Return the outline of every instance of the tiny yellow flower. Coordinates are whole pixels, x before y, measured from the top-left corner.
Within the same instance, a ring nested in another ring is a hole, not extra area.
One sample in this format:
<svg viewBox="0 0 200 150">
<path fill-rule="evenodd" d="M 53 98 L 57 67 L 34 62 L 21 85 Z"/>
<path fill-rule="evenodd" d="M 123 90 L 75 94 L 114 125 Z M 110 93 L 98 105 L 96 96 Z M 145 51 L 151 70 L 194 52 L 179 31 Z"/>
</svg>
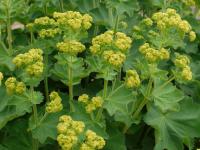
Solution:
<svg viewBox="0 0 200 150">
<path fill-rule="evenodd" d="M 16 87 L 16 93 L 19 94 L 23 94 L 26 90 L 26 85 L 22 82 L 17 82 Z"/>
<path fill-rule="evenodd" d="M 46 108 L 46 112 L 49 113 L 53 113 L 61 111 L 63 108 L 62 101 L 61 103 L 62 100 L 58 93 L 56 92 L 52 92 L 50 95 L 50 101 L 51 102 L 47 103 Z"/>
<path fill-rule="evenodd" d="M 86 94 L 81 94 L 83 95 L 79 96 L 78 101 L 83 103 L 87 104 L 88 100 L 89 100 L 89 96 Z"/>
<path fill-rule="evenodd" d="M 1 81 L 2 81 L 4 77 L 2 72 L 0 72 L 0 87 L 1 85 Z"/>
<path fill-rule="evenodd" d="M 189 36 L 190 42 L 191 42 L 195 41 L 196 37 L 196 33 L 193 31 L 192 30 L 189 34 Z"/>
<path fill-rule="evenodd" d="M 60 52 L 69 53 L 67 54 L 73 55 L 77 55 L 79 53 L 83 52 L 85 50 L 85 46 L 81 43 L 77 41 L 73 40 L 69 41 L 65 40 L 67 41 L 57 43 L 57 47 Z"/>
<path fill-rule="evenodd" d="M 151 18 L 146 18 L 145 20 L 144 18 L 142 22 L 147 26 L 152 26 L 153 24 L 153 20 L 152 22 Z"/>
<path fill-rule="evenodd" d="M 139 86 L 141 82 L 138 74 L 136 71 L 137 70 L 128 70 L 126 73 L 125 84 L 127 88 L 135 88 Z"/>
<path fill-rule="evenodd" d="M 181 75 L 184 80 L 189 80 L 187 81 L 192 80 L 192 73 L 190 69 L 190 67 L 186 66 L 188 67 L 183 68 L 182 73 L 181 71 Z"/>
</svg>

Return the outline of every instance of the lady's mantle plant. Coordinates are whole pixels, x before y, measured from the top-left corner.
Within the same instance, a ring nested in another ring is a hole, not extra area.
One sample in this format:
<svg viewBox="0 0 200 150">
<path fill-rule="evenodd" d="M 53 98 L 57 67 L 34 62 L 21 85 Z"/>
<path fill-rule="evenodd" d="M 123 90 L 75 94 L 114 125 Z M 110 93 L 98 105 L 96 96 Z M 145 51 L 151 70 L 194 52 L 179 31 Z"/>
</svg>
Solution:
<svg viewBox="0 0 200 150">
<path fill-rule="evenodd" d="M 26 24 L 24 31 L 11 31 L 15 16 L 12 10 L 16 9 L 18 5 L 13 5 L 16 0 L 3 0 L 0 4 L 0 10 L 5 16 L 0 16 L 0 89 L 0 126 L 1 130 L 0 149 L 11 150 L 16 149 L 37 150 L 42 149 L 83 150 L 123 150 L 130 149 L 181 150 L 185 147 L 192 149 L 200 135 L 200 118 L 199 93 L 195 92 L 199 90 L 199 68 L 198 40 L 199 33 L 197 25 L 198 21 L 194 19 L 198 14 L 198 7 L 194 1 L 163 1 L 150 3 L 141 1 L 125 1 L 95 0 L 91 2 L 85 1 L 66 1 L 59 0 L 59 4 L 55 1 L 34 2 L 28 1 L 22 4 L 29 6 L 30 15 L 23 19 Z M 191 12 L 190 7 L 195 5 L 195 9 Z M 35 14 L 35 8 L 39 14 Z M 190 20 L 193 16 L 194 21 Z"/>
</svg>

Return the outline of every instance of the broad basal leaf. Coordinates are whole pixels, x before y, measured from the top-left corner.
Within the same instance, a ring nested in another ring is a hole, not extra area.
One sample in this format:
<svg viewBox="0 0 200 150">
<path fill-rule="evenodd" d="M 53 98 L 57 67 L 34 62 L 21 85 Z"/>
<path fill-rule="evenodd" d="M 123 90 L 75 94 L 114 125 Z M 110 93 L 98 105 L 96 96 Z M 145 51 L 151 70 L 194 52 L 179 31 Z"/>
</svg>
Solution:
<svg viewBox="0 0 200 150">
<path fill-rule="evenodd" d="M 0 113 L 0 129 L 4 127 L 7 123 L 7 122 L 12 120 L 24 114 L 18 114 L 17 115 L 16 110 L 14 106 L 9 106 L 11 107 L 7 107 L 2 111 Z"/>
<path fill-rule="evenodd" d="M 10 98 L 6 93 L 5 87 L 4 89 L 1 85 L 0 87 L 0 99 L 1 97 L 0 102 L 0 111 L 1 111 L 6 107 L 8 102 Z"/>
<path fill-rule="evenodd" d="M 154 106 L 149 109 L 147 114 L 145 115 L 144 120 L 146 123 L 155 129 L 155 136 L 156 144 L 154 149 L 157 150 L 161 150 L 165 149 L 172 150 L 183 150 L 183 142 L 188 145 L 192 143 L 187 143 L 192 140 L 191 139 L 191 138 L 198 137 L 200 136 L 200 106 L 199 104 L 195 104 L 191 102 L 191 99 L 187 100 L 185 100 L 181 102 L 180 108 L 180 112 L 175 112 L 163 113 L 158 109 Z"/>
<path fill-rule="evenodd" d="M 8 124 L 4 130 L 7 134 L 6 138 L 3 139 L 1 144 L 6 148 L 5 150 L 31 150 L 32 148 L 32 139 L 30 133 L 27 132 L 27 121 L 24 119 L 18 119 L 13 122 Z M 3 150 L 5 149 L 1 149 L 1 147 L 0 146 L 0 150 Z"/>
<path fill-rule="evenodd" d="M 44 143 L 45 142 L 47 138 L 51 138 L 55 140 L 56 140 L 57 134 L 57 127 L 56 129 L 59 119 L 59 117 L 63 114 L 61 113 L 51 113 L 53 114 L 48 114 L 48 115 L 37 127 L 32 130 L 31 131 L 34 138 L 39 140 L 40 143 Z M 34 126 L 34 121 L 31 119 L 29 123 L 29 127 Z"/>
<path fill-rule="evenodd" d="M 157 107 L 162 111 L 165 112 L 169 110 L 177 111 L 179 109 L 179 105 L 178 102 L 182 100 L 184 97 L 183 93 L 174 86 L 173 87 L 172 83 L 164 84 L 167 82 L 162 80 L 158 81 L 159 80 L 155 81 L 154 89 L 152 93 L 154 102 Z"/>
<path fill-rule="evenodd" d="M 111 15 L 110 15 L 108 10 L 105 5 L 100 5 L 100 7 L 93 9 L 90 14 L 91 14 L 94 20 L 94 23 L 99 25 L 103 25 L 107 27 L 113 27 L 114 25 L 114 18 L 116 18 L 116 13 L 114 13 Z"/>
<path fill-rule="evenodd" d="M 126 150 L 125 139 L 125 138 L 123 134 L 124 133 L 119 132 L 118 128 L 117 130 L 116 127 L 108 126 L 108 130 L 109 138 L 106 142 L 105 150 Z"/>
<path fill-rule="evenodd" d="M 0 46 L 0 65 L 5 65 L 8 69 L 9 67 L 9 70 L 13 71 L 15 67 L 13 63 L 12 64 L 12 59 L 14 59 L 10 56 L 9 56 L 7 52 L 2 49 L 1 48 Z"/>
<path fill-rule="evenodd" d="M 111 116 L 114 116 L 116 121 L 121 121 L 125 123 L 126 123 L 129 127 L 133 120 L 132 115 L 132 111 L 130 106 L 132 106 L 134 101 L 134 94 L 132 91 L 132 89 L 128 89 L 123 85 L 125 84 L 119 84 L 112 90 L 111 90 L 109 94 L 105 100 L 104 107 L 108 112 Z"/>
<path fill-rule="evenodd" d="M 129 16 L 133 14 L 133 12 L 138 10 L 139 9 L 139 5 L 137 1 L 135 0 L 106 0 L 107 5 L 112 8 L 115 8 L 118 15 L 123 15 L 121 14 L 125 13 L 129 14 Z"/>
</svg>

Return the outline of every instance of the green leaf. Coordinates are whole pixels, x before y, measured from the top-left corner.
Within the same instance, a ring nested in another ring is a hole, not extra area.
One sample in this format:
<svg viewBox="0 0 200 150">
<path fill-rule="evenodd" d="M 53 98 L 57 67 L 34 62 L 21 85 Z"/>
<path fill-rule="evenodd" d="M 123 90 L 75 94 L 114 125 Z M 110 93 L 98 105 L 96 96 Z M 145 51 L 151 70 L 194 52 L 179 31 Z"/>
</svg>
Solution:
<svg viewBox="0 0 200 150">
<path fill-rule="evenodd" d="M 180 108 L 180 112 L 173 112 L 163 113 L 158 109 L 154 106 L 150 107 L 147 113 L 144 118 L 144 121 L 149 125 L 155 129 L 155 137 L 156 141 L 155 150 L 167 149 L 172 150 L 182 150 L 183 148 L 183 142 L 189 146 L 188 142 L 186 141 L 191 141 L 192 138 L 200 136 L 200 109 L 200 105 L 191 102 L 191 99 L 187 100 L 185 100 L 181 102 Z"/>
<path fill-rule="evenodd" d="M 20 114 L 16 113 L 15 107 L 13 106 L 11 107 L 7 107 L 2 111 L 0 113 L 0 129 L 2 129 L 7 123 L 8 122 L 24 114 Z"/>
<path fill-rule="evenodd" d="M 7 148 L 4 150 L 31 150 L 32 148 L 32 139 L 30 133 L 28 133 L 26 129 L 27 129 L 27 121 L 24 119 L 18 119 L 14 121 L 8 124 L 9 125 L 4 128 L 4 132 L 5 130 L 7 134 L 3 140 L 1 144 Z M 1 147 L 0 148 L 2 150 Z"/>
<path fill-rule="evenodd" d="M 1 85 L 0 87 L 0 98 L 1 96 L 0 103 L 0 111 L 2 111 L 7 105 L 10 98 L 6 93 L 5 87 L 4 89 Z"/>
<path fill-rule="evenodd" d="M 13 63 L 12 64 L 12 59 L 14 59 L 10 56 L 9 56 L 7 52 L 0 48 L 0 65 L 6 66 L 10 71 L 13 71 L 15 67 Z"/>
<path fill-rule="evenodd" d="M 89 11 L 93 9 L 93 7 L 94 3 L 93 5 L 94 2 L 89 1 L 77 0 L 76 4 L 77 2 L 77 10 L 78 8 L 81 12 L 86 13 L 90 12 Z"/>
<path fill-rule="evenodd" d="M 59 119 L 59 118 L 62 114 L 60 111 L 59 113 L 55 113 L 49 114 L 48 115 L 37 127 L 32 130 L 31 131 L 34 138 L 39 140 L 40 143 L 44 143 L 45 142 L 47 138 L 51 138 L 55 140 L 56 140 L 57 134 L 57 127 L 56 129 Z M 29 128 L 32 128 L 30 127 L 35 126 L 34 123 L 33 119 L 32 118 L 29 123 Z"/>
<path fill-rule="evenodd" d="M 109 126 L 111 127 L 108 127 L 108 130 L 109 138 L 106 142 L 105 150 L 126 150 L 125 139 L 124 134 L 120 132 L 119 133 L 119 129 L 118 131 L 116 127 Z"/>
<path fill-rule="evenodd" d="M 7 122 L 12 120 L 20 116 L 22 116 L 27 113 L 29 113 L 33 110 L 31 110 L 33 104 L 39 104 L 42 102 L 43 98 L 43 97 L 40 92 L 35 92 L 34 91 L 33 96 L 35 98 L 31 99 L 32 96 L 30 92 L 28 91 L 25 93 L 21 95 L 15 95 L 17 94 L 11 95 L 7 95 L 4 88 L 0 87 L 0 96 L 2 96 L 2 103 L 0 103 L 1 104 L 0 119 L 0 128 L 1 128 L 6 125 Z"/>
<path fill-rule="evenodd" d="M 102 3 L 99 7 L 92 10 L 91 9 L 91 14 L 94 20 L 94 23 L 98 25 L 103 25 L 107 27 L 113 27 L 114 25 L 114 18 L 116 18 L 116 13 L 113 13 L 113 15 L 110 15 L 108 10 L 105 5 L 102 5 Z"/>
<path fill-rule="evenodd" d="M 139 5 L 137 0 L 106 0 L 106 2 L 108 6 L 108 7 L 115 8 L 116 11 L 118 15 L 122 15 L 122 14 L 126 13 L 130 16 L 132 15 L 134 11 L 138 11 L 139 9 Z"/>
<path fill-rule="evenodd" d="M 74 104 L 75 108 L 75 112 L 74 112 L 70 114 L 74 120 L 81 121 L 83 121 L 85 123 L 86 129 L 88 129 L 92 130 L 98 134 L 99 135 L 106 139 L 108 138 L 108 134 L 106 133 L 105 122 L 96 122 L 96 121 L 91 119 L 90 115 L 86 113 L 85 108 L 80 105 L 76 103 L 74 103 L 75 105 Z"/>
<path fill-rule="evenodd" d="M 178 111 L 179 109 L 179 101 L 183 100 L 184 96 L 183 93 L 174 86 L 173 87 L 172 83 L 164 84 L 167 82 L 162 80 L 156 80 L 155 83 L 154 88 L 152 94 L 155 105 L 156 106 L 162 111 L 165 112 L 170 110 L 171 111 Z"/>
<path fill-rule="evenodd" d="M 29 101 L 33 104 L 41 104 L 39 103 L 43 102 L 44 97 L 43 97 L 42 93 L 38 91 L 34 91 L 33 94 L 32 96 L 32 94 L 30 90 L 28 91 L 26 96 L 29 97 Z M 32 97 L 34 98 L 31 98 Z"/>
<path fill-rule="evenodd" d="M 148 36 L 150 37 L 149 41 L 150 40 L 152 44 L 153 44 L 158 48 L 165 47 L 169 47 L 169 46 L 174 48 L 175 49 L 180 48 L 178 47 L 184 48 L 186 44 L 184 42 L 184 34 L 183 34 L 179 31 L 177 29 L 171 28 L 167 28 L 162 34 L 162 32 L 155 36 Z"/>
<path fill-rule="evenodd" d="M 54 65 L 54 70 L 53 68 L 52 72 L 56 78 L 62 81 L 65 85 L 69 85 L 69 72 L 70 66 L 72 69 L 73 85 L 79 84 L 82 78 L 87 77 L 85 76 L 89 75 L 89 71 L 88 70 L 84 68 L 84 63 L 82 58 L 79 58 L 59 53 L 59 54 L 54 57 L 59 61 Z"/>
<path fill-rule="evenodd" d="M 105 98 L 104 108 L 108 111 L 109 115 L 114 116 L 116 121 L 121 121 L 128 125 L 129 127 L 133 121 L 132 114 L 132 108 L 131 108 L 133 104 L 135 98 L 132 89 L 129 89 L 125 88 L 124 84 L 117 84 L 114 88 L 114 89 L 110 91 L 106 99 Z"/>
<path fill-rule="evenodd" d="M 8 104 L 9 105 L 15 106 L 17 115 L 19 112 L 19 114 L 27 112 L 31 112 L 31 108 L 32 104 L 30 100 L 29 102 L 29 98 L 24 95 L 13 95 L 12 100 L 11 98 Z"/>
</svg>

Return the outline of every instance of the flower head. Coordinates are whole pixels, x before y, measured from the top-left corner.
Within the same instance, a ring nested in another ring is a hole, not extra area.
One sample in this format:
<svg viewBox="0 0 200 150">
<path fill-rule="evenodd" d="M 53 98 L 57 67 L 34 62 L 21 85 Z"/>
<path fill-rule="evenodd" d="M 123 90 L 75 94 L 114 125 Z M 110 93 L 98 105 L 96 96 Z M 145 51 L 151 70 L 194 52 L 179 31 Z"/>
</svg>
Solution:
<svg viewBox="0 0 200 150">
<path fill-rule="evenodd" d="M 51 102 L 47 103 L 46 108 L 46 112 L 49 113 L 53 113 L 61 111 L 63 108 L 63 106 L 61 102 L 62 100 L 58 93 L 56 92 L 51 92 L 50 97 L 50 101 Z"/>
</svg>

